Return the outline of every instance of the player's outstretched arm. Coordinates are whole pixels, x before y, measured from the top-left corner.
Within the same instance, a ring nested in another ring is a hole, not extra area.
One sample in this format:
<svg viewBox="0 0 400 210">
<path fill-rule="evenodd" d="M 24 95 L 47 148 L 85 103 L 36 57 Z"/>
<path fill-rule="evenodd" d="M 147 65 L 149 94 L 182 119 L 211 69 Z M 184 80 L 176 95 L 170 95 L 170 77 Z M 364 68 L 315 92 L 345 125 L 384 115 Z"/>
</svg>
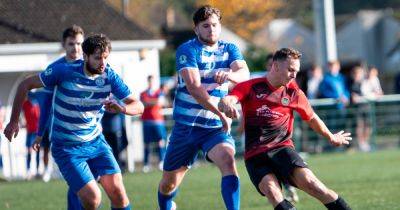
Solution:
<svg viewBox="0 0 400 210">
<path fill-rule="evenodd" d="M 43 87 L 43 83 L 41 81 L 39 77 L 39 75 L 33 75 L 23 80 L 19 85 L 14 99 L 13 104 L 10 120 L 5 129 L 4 130 L 4 134 L 9 141 L 11 142 L 13 137 L 15 138 L 18 134 L 19 130 L 18 120 L 22 109 L 22 105 L 24 101 L 27 96 L 27 93 L 32 89 Z"/>
<path fill-rule="evenodd" d="M 230 118 L 235 119 L 239 118 L 240 116 L 239 112 L 235 106 L 235 105 L 238 101 L 237 97 L 235 96 L 229 96 L 229 95 L 222 98 L 218 104 L 218 108 L 221 112 L 225 113 L 226 116 Z"/>
<path fill-rule="evenodd" d="M 311 120 L 307 121 L 307 122 L 312 129 L 323 136 L 327 138 L 332 145 L 337 146 L 343 145 L 348 145 L 350 140 L 352 139 L 351 134 L 343 131 L 341 131 L 335 134 L 332 134 L 325 124 L 319 117 L 315 112 Z"/>
</svg>

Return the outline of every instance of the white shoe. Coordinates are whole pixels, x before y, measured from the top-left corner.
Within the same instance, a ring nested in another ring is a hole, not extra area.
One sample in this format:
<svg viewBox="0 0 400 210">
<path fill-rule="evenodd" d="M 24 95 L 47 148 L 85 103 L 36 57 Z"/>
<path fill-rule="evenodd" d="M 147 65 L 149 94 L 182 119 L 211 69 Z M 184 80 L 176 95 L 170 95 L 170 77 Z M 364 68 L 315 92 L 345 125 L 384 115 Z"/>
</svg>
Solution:
<svg viewBox="0 0 400 210">
<path fill-rule="evenodd" d="M 176 210 L 177 208 L 177 206 L 175 202 L 173 200 L 172 203 L 171 210 Z"/>
<path fill-rule="evenodd" d="M 147 173 L 151 171 L 151 167 L 148 165 L 144 165 L 142 169 L 143 174 L 144 173 Z"/>
<path fill-rule="evenodd" d="M 169 210 L 177 210 L 177 206 L 175 202 L 173 200 L 172 202 L 171 209 Z M 156 209 L 159 210 L 159 208 Z"/>
<path fill-rule="evenodd" d="M 161 170 L 162 172 L 163 168 L 163 161 L 160 161 L 158 165 L 160 171 Z"/>
<path fill-rule="evenodd" d="M 50 181 L 51 177 L 51 173 L 47 171 L 43 174 L 42 180 L 47 183 L 48 182 Z"/>
</svg>

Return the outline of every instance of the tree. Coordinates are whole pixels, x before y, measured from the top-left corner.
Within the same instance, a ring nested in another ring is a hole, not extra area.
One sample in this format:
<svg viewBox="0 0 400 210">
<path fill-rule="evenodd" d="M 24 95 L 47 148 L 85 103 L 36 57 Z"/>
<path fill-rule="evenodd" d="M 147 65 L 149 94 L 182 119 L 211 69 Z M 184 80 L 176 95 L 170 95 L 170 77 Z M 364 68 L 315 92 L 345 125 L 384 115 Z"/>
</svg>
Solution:
<svg viewBox="0 0 400 210">
<path fill-rule="evenodd" d="M 220 9 L 222 13 L 222 23 L 242 37 L 248 40 L 251 40 L 254 33 L 263 27 L 271 20 L 276 17 L 277 10 L 283 7 L 284 3 L 282 0 L 249 0 L 245 1 L 241 0 L 220 0 L 216 1 L 212 0 L 200 0 L 198 5 L 208 4 L 216 7 Z"/>
</svg>

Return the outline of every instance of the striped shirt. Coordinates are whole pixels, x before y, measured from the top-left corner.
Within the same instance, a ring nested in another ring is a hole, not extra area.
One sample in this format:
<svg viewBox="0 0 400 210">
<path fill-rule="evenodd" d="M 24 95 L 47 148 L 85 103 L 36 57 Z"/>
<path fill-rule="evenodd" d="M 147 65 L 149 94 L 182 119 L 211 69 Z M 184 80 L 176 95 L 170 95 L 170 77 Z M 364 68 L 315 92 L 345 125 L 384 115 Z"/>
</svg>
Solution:
<svg viewBox="0 0 400 210">
<path fill-rule="evenodd" d="M 47 69 L 39 75 L 41 80 L 45 87 L 54 87 L 53 108 L 53 115 L 51 131 L 51 142 L 61 144 L 67 144 L 91 141 L 101 134 L 102 130 L 100 121 L 104 113 L 104 107 L 103 102 L 109 97 L 111 92 L 117 98 L 122 100 L 131 95 L 129 88 L 115 72 L 108 66 L 103 74 L 92 77 L 88 77 L 84 72 L 84 62 L 79 62 L 74 64 L 59 64 Z"/>
<path fill-rule="evenodd" d="M 38 101 L 40 107 L 40 111 L 39 126 L 37 135 L 42 137 L 46 130 L 50 127 L 51 115 L 52 99 L 53 97 L 54 87 L 44 87 L 46 88 L 41 88 L 37 91 L 35 95 Z M 70 64 L 82 62 L 82 60 L 77 60 L 73 62 L 68 62 L 65 57 L 66 56 L 63 56 L 49 65 L 49 66 L 45 69 L 54 67 L 55 65 L 62 64 Z"/>
<path fill-rule="evenodd" d="M 217 71 L 229 71 L 232 63 L 237 60 L 244 60 L 238 48 L 233 44 L 222 41 L 218 41 L 214 48 L 204 45 L 196 38 L 189 41 L 183 44 L 177 49 L 176 56 L 176 64 L 178 73 L 182 70 L 183 69 L 195 69 L 199 71 L 201 79 L 201 84 L 211 97 L 212 103 L 217 104 L 221 98 L 228 94 L 228 81 L 221 85 L 215 82 L 214 76 Z M 222 123 L 217 115 L 201 106 L 189 93 L 182 77 L 178 74 L 178 82 L 174 104 L 174 108 L 173 117 L 175 121 L 186 125 L 203 127 L 206 128 L 215 128 L 222 127 Z"/>
</svg>

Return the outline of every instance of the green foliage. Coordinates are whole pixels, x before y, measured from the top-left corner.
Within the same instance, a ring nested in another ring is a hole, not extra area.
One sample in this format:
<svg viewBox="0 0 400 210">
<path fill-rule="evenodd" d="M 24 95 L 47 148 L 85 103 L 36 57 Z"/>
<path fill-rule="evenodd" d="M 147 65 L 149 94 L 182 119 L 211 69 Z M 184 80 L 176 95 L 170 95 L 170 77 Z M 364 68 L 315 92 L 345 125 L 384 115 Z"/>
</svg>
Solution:
<svg viewBox="0 0 400 210">
<path fill-rule="evenodd" d="M 176 71 L 175 54 L 176 53 L 175 50 L 169 48 L 163 49 L 165 50 L 160 51 L 160 76 L 173 76 Z"/>
<path fill-rule="evenodd" d="M 244 54 L 244 57 L 251 72 L 260 71 L 264 71 L 265 69 L 265 64 L 266 58 L 269 53 L 266 49 L 262 48 L 257 48 L 256 46 L 252 45 L 248 47 L 248 48 Z"/>
</svg>

